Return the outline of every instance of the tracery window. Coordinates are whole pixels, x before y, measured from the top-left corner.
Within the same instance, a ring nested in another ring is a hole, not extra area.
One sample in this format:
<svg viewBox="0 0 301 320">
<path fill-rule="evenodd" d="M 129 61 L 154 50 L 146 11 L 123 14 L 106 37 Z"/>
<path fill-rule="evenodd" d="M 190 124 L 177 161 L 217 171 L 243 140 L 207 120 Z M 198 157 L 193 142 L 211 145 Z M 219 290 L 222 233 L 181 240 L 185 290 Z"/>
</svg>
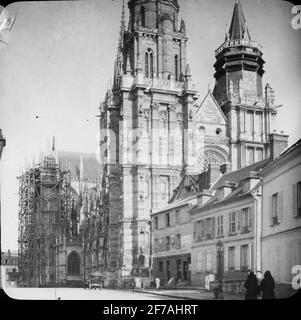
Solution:
<svg viewBox="0 0 301 320">
<path fill-rule="evenodd" d="M 73 252 L 72 251 L 68 257 L 68 273 L 71 274 L 80 274 L 80 259 L 78 254 L 74 251 Z"/>
<path fill-rule="evenodd" d="M 149 48 L 145 54 L 145 78 L 153 78 L 154 72 L 154 55 L 152 50 L 150 49 Z"/>
</svg>

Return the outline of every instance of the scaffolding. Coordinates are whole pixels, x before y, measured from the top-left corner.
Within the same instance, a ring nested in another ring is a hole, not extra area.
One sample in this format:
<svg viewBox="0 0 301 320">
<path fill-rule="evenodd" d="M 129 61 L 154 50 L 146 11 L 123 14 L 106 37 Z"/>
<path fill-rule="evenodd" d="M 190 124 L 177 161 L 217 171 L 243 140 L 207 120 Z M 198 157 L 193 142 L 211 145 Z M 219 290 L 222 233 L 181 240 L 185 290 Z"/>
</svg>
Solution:
<svg viewBox="0 0 301 320">
<path fill-rule="evenodd" d="M 40 164 L 35 165 L 19 177 L 19 209 L 18 250 L 19 260 L 20 286 L 33 287 L 53 286 L 56 282 L 56 247 L 60 239 L 65 239 L 70 234 L 71 190 L 70 172 L 61 170 L 53 156 L 47 156 L 42 159 Z"/>
</svg>

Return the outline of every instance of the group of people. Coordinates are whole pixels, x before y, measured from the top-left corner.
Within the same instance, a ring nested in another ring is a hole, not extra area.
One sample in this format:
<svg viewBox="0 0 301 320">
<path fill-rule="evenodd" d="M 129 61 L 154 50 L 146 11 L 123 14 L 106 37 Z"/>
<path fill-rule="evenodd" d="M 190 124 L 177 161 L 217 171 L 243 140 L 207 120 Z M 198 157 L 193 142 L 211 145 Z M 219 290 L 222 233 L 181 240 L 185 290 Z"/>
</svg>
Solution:
<svg viewBox="0 0 301 320">
<path fill-rule="evenodd" d="M 272 276 L 270 271 L 266 271 L 262 280 L 259 282 L 256 276 L 252 270 L 248 275 L 247 279 L 244 284 L 244 286 L 246 289 L 245 299 L 248 300 L 254 300 L 258 298 L 261 294 L 262 299 L 275 299 L 275 282 Z"/>
<path fill-rule="evenodd" d="M 159 278 L 157 277 L 155 280 L 155 285 L 157 290 L 161 289 L 160 288 L 160 282 L 161 282 Z M 131 287 L 132 285 L 132 290 L 135 291 L 136 285 L 137 287 L 136 278 L 133 278 L 132 280 Z M 141 282 L 141 287 L 144 291 L 144 284 L 145 286 L 144 282 Z"/>
</svg>

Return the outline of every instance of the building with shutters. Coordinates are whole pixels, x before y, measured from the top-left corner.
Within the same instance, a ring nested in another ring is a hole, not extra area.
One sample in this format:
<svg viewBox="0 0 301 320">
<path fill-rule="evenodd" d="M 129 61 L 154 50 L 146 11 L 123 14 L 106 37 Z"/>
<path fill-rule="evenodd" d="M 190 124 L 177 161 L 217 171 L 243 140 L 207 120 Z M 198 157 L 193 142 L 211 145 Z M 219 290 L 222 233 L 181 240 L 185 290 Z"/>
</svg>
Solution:
<svg viewBox="0 0 301 320">
<path fill-rule="evenodd" d="M 120 36 L 115 65 L 113 85 L 108 91 L 100 108 L 100 150 L 102 165 L 104 199 L 108 205 L 105 209 L 108 226 L 106 230 L 107 235 L 107 276 L 120 279 L 134 276 L 149 277 L 151 268 L 151 246 L 150 242 L 151 214 L 160 210 L 166 206 L 173 195 L 173 191 L 180 183 L 185 175 L 197 175 L 207 170 L 211 164 L 231 163 L 234 170 L 268 158 L 270 151 L 269 135 L 273 130 L 274 121 L 277 113 L 273 91 L 268 84 L 263 91 L 262 79 L 264 72 L 263 67 L 262 48 L 257 42 L 251 39 L 240 2 L 235 2 L 231 25 L 224 42 L 215 52 L 215 86 L 213 92 L 209 91 L 205 98 L 199 98 L 187 59 L 186 50 L 188 46 L 187 30 L 183 18 L 179 24 L 180 8 L 177 0 L 128 0 L 129 16 L 128 28 L 126 28 L 124 9 L 122 14 Z"/>
<path fill-rule="evenodd" d="M 187 174 L 182 179 L 179 185 L 175 190 L 173 195 L 168 205 L 161 209 L 153 212 L 151 216 L 152 222 L 152 269 L 154 278 L 159 277 L 164 285 L 171 278 L 175 278 L 177 284 L 190 284 L 191 278 L 191 255 L 192 233 L 192 226 L 189 211 L 196 201 L 196 194 L 200 189 L 200 175 L 195 176 Z"/>
<path fill-rule="evenodd" d="M 293 293 L 291 283 L 293 275 L 292 270 L 293 266 L 297 265 L 301 265 L 301 139 L 285 151 L 261 171 L 260 175 L 264 184 L 262 188 L 263 196 L 262 235 L 262 271 L 270 270 L 277 284 L 276 289 L 276 295 L 287 297 Z M 279 155 L 280 151 L 276 149 Z"/>
<path fill-rule="evenodd" d="M 270 162 L 269 158 L 251 165 L 231 172 L 225 173 L 211 183 L 210 187 L 197 195 L 197 205 L 190 210 L 191 220 L 193 231 L 193 237 L 191 249 L 191 259 L 192 263 L 191 272 L 191 281 L 192 285 L 205 286 L 207 276 L 213 274 L 217 274 L 217 250 L 216 246 L 219 240 L 222 242 L 224 249 L 223 270 L 224 274 L 224 290 L 231 292 L 241 292 L 243 284 L 247 276 L 248 270 L 260 270 L 260 254 L 257 254 L 260 242 L 260 235 L 258 231 L 260 227 L 261 208 L 261 183 L 257 173 Z M 213 177 L 218 175 L 219 167 L 210 169 L 218 172 Z"/>
</svg>

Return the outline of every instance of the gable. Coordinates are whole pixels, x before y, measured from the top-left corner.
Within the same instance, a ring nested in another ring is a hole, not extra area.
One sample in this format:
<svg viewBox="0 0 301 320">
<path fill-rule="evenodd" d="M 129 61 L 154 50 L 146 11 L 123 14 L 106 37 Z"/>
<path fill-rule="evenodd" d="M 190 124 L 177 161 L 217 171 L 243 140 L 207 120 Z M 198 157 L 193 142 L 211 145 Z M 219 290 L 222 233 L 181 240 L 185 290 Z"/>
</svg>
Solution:
<svg viewBox="0 0 301 320">
<path fill-rule="evenodd" d="M 215 124 L 226 125 L 226 118 L 210 91 L 209 91 L 205 98 L 201 103 L 196 113 L 196 116 L 197 122 L 202 123 L 210 123 Z"/>
<path fill-rule="evenodd" d="M 174 194 L 169 202 L 170 203 L 172 203 L 178 200 L 185 199 L 193 195 L 199 191 L 198 181 L 198 177 L 194 177 L 189 175 L 185 175 L 182 179 L 179 185 L 176 189 Z"/>
</svg>

